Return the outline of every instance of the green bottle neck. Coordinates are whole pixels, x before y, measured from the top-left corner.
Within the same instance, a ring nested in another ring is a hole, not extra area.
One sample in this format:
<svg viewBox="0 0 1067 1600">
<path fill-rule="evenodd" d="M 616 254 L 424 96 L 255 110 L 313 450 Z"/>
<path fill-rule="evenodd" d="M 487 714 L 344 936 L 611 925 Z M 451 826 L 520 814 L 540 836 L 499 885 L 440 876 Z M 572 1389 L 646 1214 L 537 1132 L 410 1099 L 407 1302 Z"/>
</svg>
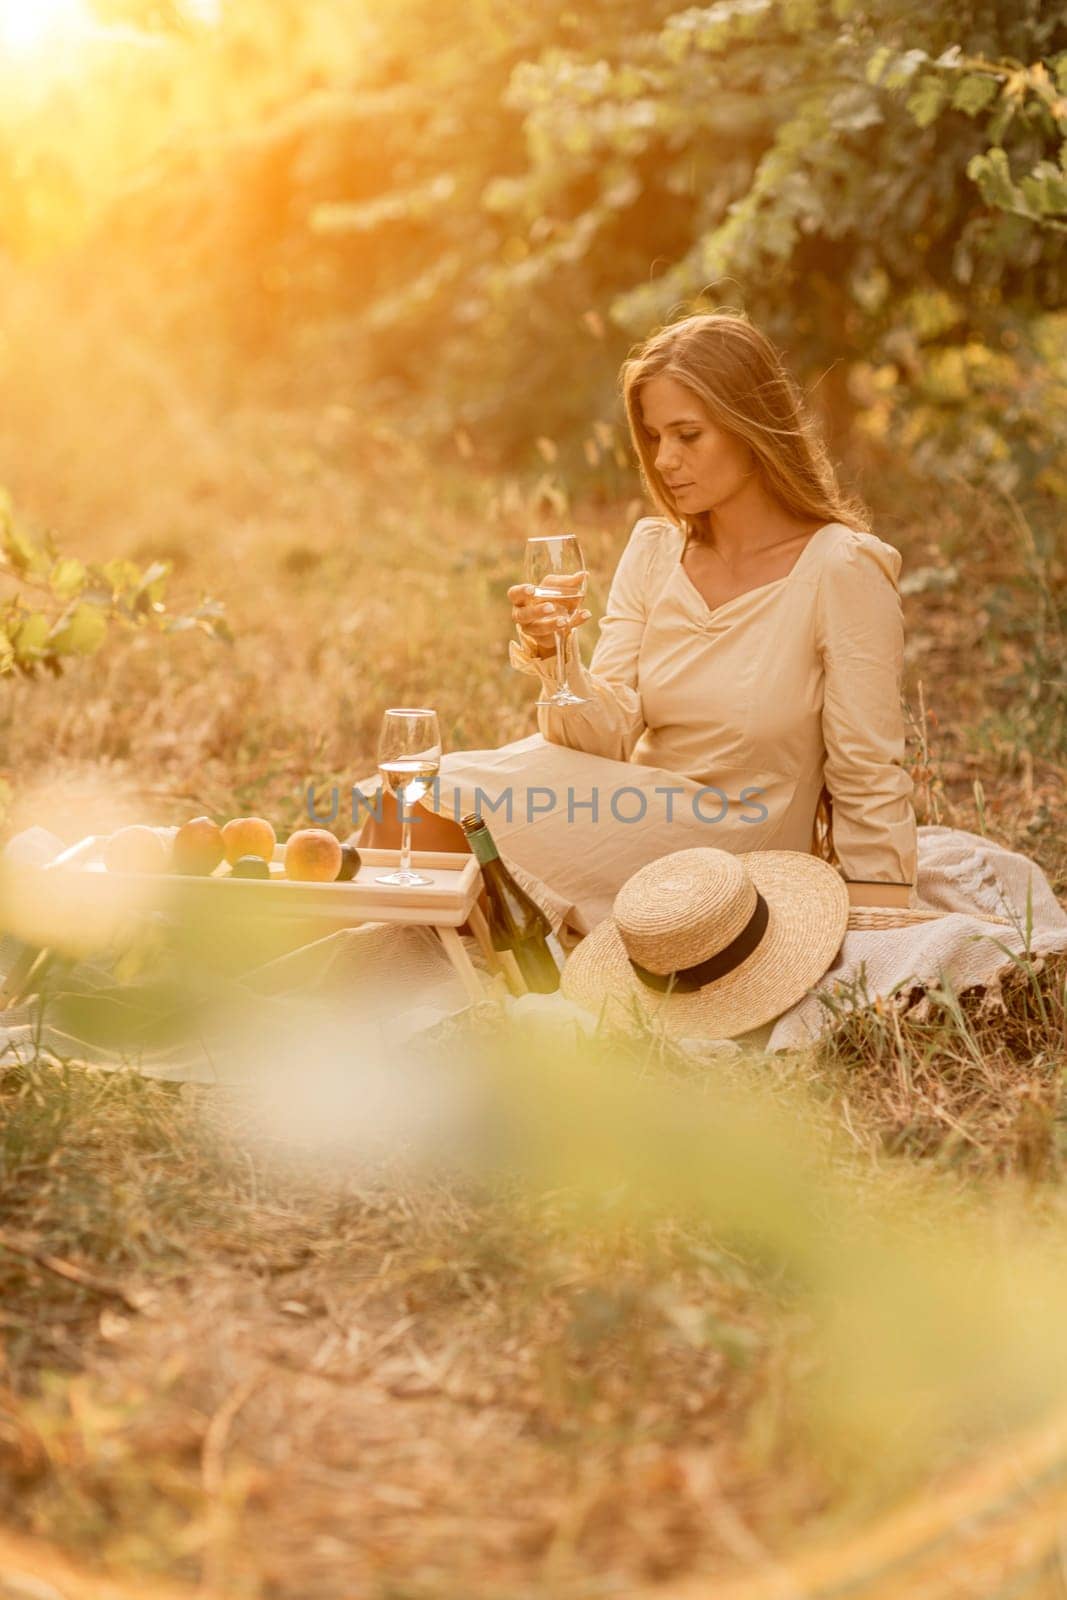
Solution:
<svg viewBox="0 0 1067 1600">
<path fill-rule="evenodd" d="M 500 858 L 489 829 L 484 826 L 475 830 L 468 835 L 469 843 L 474 854 L 481 864 L 486 864 Z"/>
</svg>

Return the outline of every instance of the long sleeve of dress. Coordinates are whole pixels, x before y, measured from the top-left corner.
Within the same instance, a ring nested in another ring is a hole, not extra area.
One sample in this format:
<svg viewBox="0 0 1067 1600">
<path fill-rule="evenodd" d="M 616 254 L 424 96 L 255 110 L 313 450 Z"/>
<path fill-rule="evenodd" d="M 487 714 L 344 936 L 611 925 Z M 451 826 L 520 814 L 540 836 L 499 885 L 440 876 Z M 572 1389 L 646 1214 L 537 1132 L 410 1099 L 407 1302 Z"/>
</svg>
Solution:
<svg viewBox="0 0 1067 1600">
<path fill-rule="evenodd" d="M 912 779 L 904 767 L 906 731 L 901 699 L 903 672 L 903 622 L 898 583 L 902 557 L 896 549 L 871 534 L 855 533 L 829 557 L 821 574 L 816 613 L 816 638 L 824 675 L 822 729 L 825 748 L 825 781 L 832 797 L 832 839 L 846 882 L 858 884 L 896 884 L 915 889 L 917 866 L 917 838 Z"/>
<path fill-rule="evenodd" d="M 647 580 L 651 557 L 661 530 L 655 519 L 643 518 L 636 523 L 615 571 L 589 669 L 582 663 L 575 632 L 567 633 L 565 656 L 570 684 L 575 693 L 586 697 L 588 704 L 562 707 L 538 706 L 538 729 L 546 741 L 617 760 L 629 760 L 645 726 L 637 680 L 638 655 L 646 621 L 649 597 Z M 542 659 L 524 642 L 510 641 L 510 665 L 539 679 L 549 692 L 559 686 L 555 655 Z"/>
</svg>

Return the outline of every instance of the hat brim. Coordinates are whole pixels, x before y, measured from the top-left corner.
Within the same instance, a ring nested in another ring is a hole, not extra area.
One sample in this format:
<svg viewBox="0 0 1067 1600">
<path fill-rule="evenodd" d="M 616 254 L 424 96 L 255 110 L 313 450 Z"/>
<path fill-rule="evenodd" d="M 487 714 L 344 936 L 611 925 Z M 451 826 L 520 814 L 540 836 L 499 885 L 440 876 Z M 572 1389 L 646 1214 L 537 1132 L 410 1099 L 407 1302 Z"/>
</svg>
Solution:
<svg viewBox="0 0 1067 1600">
<path fill-rule="evenodd" d="M 675 1037 L 733 1038 L 769 1022 L 798 1002 L 826 971 L 838 953 L 846 931 L 850 905 L 847 887 L 837 870 L 819 857 L 793 851 L 754 851 L 737 856 L 768 905 L 768 925 L 756 950 L 735 970 L 691 993 L 662 993 L 647 986 L 633 970 L 613 916 L 599 923 L 569 956 L 561 976 L 561 991 L 566 998 L 627 1028 L 642 1018 Z"/>
</svg>

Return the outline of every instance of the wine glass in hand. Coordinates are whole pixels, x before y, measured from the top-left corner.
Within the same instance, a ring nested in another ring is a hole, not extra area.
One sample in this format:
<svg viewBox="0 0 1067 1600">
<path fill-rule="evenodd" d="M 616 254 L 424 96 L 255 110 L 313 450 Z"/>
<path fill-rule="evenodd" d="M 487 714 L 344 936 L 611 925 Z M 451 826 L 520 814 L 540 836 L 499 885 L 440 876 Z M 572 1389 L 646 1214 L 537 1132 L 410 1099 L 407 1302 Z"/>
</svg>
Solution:
<svg viewBox="0 0 1067 1600">
<path fill-rule="evenodd" d="M 525 579 L 534 588 L 534 604 L 552 606 L 558 619 L 555 640 L 559 687 L 552 695 L 536 700 L 537 705 L 564 706 L 588 703 L 586 697 L 576 695 L 570 687 L 565 667 L 565 630 L 563 625 L 579 608 L 586 592 L 587 578 L 582 552 L 577 538 L 572 535 L 530 537 L 526 542 Z"/>
<path fill-rule="evenodd" d="M 384 712 L 378 747 L 378 767 L 386 786 L 397 799 L 402 823 L 401 859 L 399 869 L 376 877 L 375 882 L 393 885 L 429 885 L 434 881 L 411 869 L 410 827 L 411 821 L 409 807 L 413 806 L 427 793 L 439 771 L 441 755 L 441 741 L 437 715 L 433 710 L 422 708 L 390 708 Z"/>
</svg>

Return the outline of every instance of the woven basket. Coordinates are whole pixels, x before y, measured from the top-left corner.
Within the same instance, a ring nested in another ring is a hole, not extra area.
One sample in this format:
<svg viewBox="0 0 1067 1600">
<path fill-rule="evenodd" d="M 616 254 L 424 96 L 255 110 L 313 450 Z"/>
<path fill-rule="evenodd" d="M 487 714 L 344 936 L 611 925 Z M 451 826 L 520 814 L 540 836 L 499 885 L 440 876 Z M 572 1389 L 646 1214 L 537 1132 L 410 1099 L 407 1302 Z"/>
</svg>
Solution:
<svg viewBox="0 0 1067 1600">
<path fill-rule="evenodd" d="M 853 907 L 849 912 L 847 926 L 849 930 L 871 930 L 885 928 L 903 927 L 934 920 L 938 920 L 953 913 L 925 908 L 872 907 Z M 982 912 L 980 920 L 1010 927 L 1014 926 L 1010 919 Z"/>
</svg>

